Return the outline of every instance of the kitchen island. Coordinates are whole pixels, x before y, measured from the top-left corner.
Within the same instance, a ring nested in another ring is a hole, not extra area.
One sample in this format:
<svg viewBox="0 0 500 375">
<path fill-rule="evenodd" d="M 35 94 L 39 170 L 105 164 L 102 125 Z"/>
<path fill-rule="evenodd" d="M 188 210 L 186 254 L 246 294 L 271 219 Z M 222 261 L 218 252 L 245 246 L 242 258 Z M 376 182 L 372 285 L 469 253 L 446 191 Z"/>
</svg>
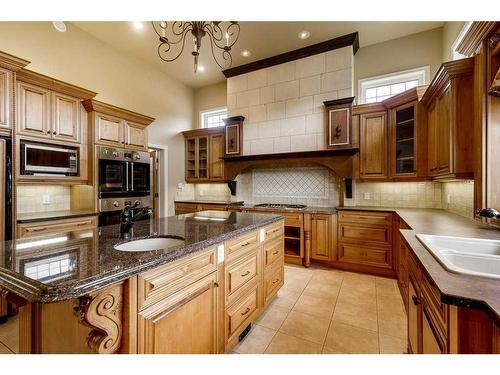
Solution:
<svg viewBox="0 0 500 375">
<path fill-rule="evenodd" d="M 0 289 L 3 302 L 0 316 L 10 312 L 8 324 L 15 324 L 12 330 L 18 339 L 17 347 L 10 350 L 22 353 L 223 353 L 229 351 L 245 334 L 273 299 L 283 283 L 283 220 L 282 216 L 244 213 L 205 211 L 204 212 L 136 222 L 127 241 L 120 240 L 119 224 L 86 230 L 61 232 L 46 236 L 5 242 L 0 250 Z M 142 239 L 168 237 L 183 241 L 165 249 L 146 251 L 121 251 L 114 248 L 122 243 Z"/>
</svg>

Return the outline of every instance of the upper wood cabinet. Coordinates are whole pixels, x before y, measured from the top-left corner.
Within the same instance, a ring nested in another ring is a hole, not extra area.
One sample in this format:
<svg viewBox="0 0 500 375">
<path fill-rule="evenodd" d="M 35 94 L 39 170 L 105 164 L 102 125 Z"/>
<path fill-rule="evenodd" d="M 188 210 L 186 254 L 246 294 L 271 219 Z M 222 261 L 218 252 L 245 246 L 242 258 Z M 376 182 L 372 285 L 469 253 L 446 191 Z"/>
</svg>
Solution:
<svg viewBox="0 0 500 375">
<path fill-rule="evenodd" d="M 428 168 L 429 176 L 436 178 L 474 178 L 474 156 L 473 149 L 475 133 L 474 126 L 474 58 L 466 58 L 459 60 L 451 61 L 443 64 L 434 78 L 422 98 L 422 102 L 428 110 L 428 145 L 429 155 Z"/>
<path fill-rule="evenodd" d="M 21 70 L 16 74 L 17 86 L 17 134 L 23 136 L 41 138 L 48 140 L 60 141 L 66 143 L 86 143 L 86 139 L 82 140 L 84 131 L 83 125 L 81 101 L 93 97 L 96 93 L 26 70 Z"/>
<path fill-rule="evenodd" d="M 83 102 L 83 104 L 87 112 L 91 113 L 90 120 L 93 129 L 94 143 L 101 145 L 123 148 L 132 150 L 145 151 L 148 149 L 148 140 L 146 127 L 154 121 L 154 118 L 94 100 L 88 100 Z"/>
<path fill-rule="evenodd" d="M 29 62 L 3 52 L 0 52 L 0 130 L 10 132 L 12 128 L 13 122 L 14 92 L 14 81 L 16 72 L 26 66 Z"/>
<path fill-rule="evenodd" d="M 360 114 L 359 122 L 360 126 L 360 168 L 359 175 L 361 179 L 373 179 L 384 180 L 388 178 L 387 128 L 387 111 L 376 111 L 376 112 Z"/>
<path fill-rule="evenodd" d="M 224 162 L 222 158 L 225 152 L 225 146 L 224 127 L 216 127 L 218 128 L 199 129 L 183 132 L 185 139 L 185 178 L 187 182 L 224 182 Z"/>
</svg>

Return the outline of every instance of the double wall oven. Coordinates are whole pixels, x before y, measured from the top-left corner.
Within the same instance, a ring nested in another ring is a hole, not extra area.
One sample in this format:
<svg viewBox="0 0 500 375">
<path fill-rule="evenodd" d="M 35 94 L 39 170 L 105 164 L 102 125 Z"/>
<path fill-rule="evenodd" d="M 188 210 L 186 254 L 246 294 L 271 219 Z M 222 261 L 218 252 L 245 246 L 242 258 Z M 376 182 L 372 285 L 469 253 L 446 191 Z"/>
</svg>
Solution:
<svg viewBox="0 0 500 375">
<path fill-rule="evenodd" d="M 138 200 L 140 203 L 136 210 L 151 206 L 151 193 L 150 189 L 151 177 L 151 166 L 149 153 L 106 147 L 98 147 L 98 164 L 99 217 L 99 225 L 108 225 L 118 223 L 120 211 L 127 205 L 134 205 Z"/>
</svg>

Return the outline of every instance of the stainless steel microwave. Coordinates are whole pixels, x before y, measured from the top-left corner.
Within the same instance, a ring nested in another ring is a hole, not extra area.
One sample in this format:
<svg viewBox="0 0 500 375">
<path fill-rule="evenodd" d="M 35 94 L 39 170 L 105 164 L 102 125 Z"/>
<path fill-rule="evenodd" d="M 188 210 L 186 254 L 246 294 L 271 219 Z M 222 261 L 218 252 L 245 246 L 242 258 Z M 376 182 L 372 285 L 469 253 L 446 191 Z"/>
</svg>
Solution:
<svg viewBox="0 0 500 375">
<path fill-rule="evenodd" d="M 78 149 L 64 146 L 54 145 L 25 141 L 21 141 L 20 145 L 21 151 L 21 175 L 31 175 L 50 176 L 55 175 L 74 176 L 78 176 L 78 157 L 79 159 Z"/>
</svg>

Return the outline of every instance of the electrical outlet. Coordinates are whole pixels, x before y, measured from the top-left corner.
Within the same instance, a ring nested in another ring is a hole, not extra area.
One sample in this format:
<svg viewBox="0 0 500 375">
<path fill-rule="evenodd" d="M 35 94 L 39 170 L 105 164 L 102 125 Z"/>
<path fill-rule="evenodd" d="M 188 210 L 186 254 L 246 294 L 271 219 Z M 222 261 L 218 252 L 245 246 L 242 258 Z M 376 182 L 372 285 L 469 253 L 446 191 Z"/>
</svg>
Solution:
<svg viewBox="0 0 500 375">
<path fill-rule="evenodd" d="M 363 196 L 364 198 L 364 200 L 369 200 L 371 199 L 371 195 L 370 192 L 364 192 Z"/>
<path fill-rule="evenodd" d="M 49 203 L 50 205 L 50 195 L 46 194 L 42 196 L 42 204 L 48 205 Z"/>
<path fill-rule="evenodd" d="M 451 195 L 449 194 L 447 194 L 447 203 L 450 204 L 451 202 Z"/>
</svg>

